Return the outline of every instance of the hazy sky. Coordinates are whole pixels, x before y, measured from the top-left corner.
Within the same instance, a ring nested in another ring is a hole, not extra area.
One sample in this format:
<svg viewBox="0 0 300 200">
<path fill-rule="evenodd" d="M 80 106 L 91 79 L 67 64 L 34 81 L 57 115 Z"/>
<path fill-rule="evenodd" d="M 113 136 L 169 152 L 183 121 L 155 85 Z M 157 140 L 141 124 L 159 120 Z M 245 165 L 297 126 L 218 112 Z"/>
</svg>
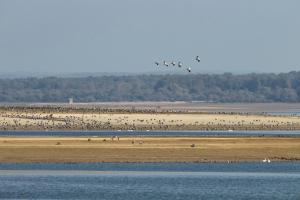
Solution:
<svg viewBox="0 0 300 200">
<path fill-rule="evenodd" d="M 25 0 L 0 0 L 0 73 L 15 72 L 67 73 L 88 72 L 135 72 L 140 73 L 157 71 L 153 61 L 160 60 L 180 60 L 192 67 L 194 71 L 202 73 L 209 72 L 217 73 L 226 71 L 235 73 L 254 72 L 284 72 L 300 69 L 300 0 L 160 0 Z M 201 56 L 201 63 L 197 64 L 193 60 L 196 55 Z"/>
</svg>

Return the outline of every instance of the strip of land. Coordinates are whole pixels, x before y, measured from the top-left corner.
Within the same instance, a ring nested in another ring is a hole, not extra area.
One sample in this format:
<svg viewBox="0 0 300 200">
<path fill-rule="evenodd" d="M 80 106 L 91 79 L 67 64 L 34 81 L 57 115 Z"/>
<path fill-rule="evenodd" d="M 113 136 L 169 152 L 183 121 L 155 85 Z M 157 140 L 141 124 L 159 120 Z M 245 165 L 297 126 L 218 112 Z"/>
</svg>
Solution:
<svg viewBox="0 0 300 200">
<path fill-rule="evenodd" d="M 230 162 L 253 161 L 261 161 L 265 158 L 275 161 L 291 161 L 300 160 L 300 138 L 282 137 L 183 137 L 93 137 L 89 138 L 85 137 L 0 137 L 0 162 L 21 163 L 34 163 L 38 162 L 51 163 L 55 162 L 62 163 L 101 162 Z"/>
<path fill-rule="evenodd" d="M 114 110 L 102 110 L 82 108 L 27 108 L 29 107 L 5 108 L 0 108 L 0 130 L 300 130 L 300 116 L 273 116 L 261 114 L 235 113 L 212 113 L 190 112 L 172 112 L 172 110 L 166 112 L 142 111 Z"/>
</svg>

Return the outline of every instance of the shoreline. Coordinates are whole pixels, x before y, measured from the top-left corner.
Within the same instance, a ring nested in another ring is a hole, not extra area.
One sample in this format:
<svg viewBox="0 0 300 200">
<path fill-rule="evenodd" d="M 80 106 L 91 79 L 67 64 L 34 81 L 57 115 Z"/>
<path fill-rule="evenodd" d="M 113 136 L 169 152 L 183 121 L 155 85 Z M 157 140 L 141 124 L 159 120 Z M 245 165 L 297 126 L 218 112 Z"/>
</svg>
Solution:
<svg viewBox="0 0 300 200">
<path fill-rule="evenodd" d="M 22 164 L 28 165 L 35 164 L 40 165 L 49 164 L 53 165 L 57 164 L 61 165 L 65 165 L 90 164 L 122 164 L 120 163 L 129 164 L 208 164 L 212 163 L 223 164 L 234 164 L 259 163 L 257 164 L 263 163 L 262 160 L 228 160 L 224 161 L 220 160 L 208 160 L 204 161 L 142 161 L 138 162 L 134 161 L 124 161 L 108 162 L 104 161 L 100 162 L 1 162 L 0 165 L 0 171 L 4 169 L 1 169 L 1 165 L 12 165 L 17 164 L 15 165 Z M 300 158 L 281 158 L 283 159 L 278 158 L 277 160 L 271 160 L 270 164 L 271 163 L 300 163 Z M 264 164 L 268 164 L 270 163 L 266 163 Z"/>
<path fill-rule="evenodd" d="M 258 114 L 228 113 L 205 113 L 199 112 L 195 113 L 187 112 L 137 112 L 139 111 L 125 112 L 116 111 L 111 112 L 107 112 L 88 109 L 82 109 L 79 111 L 75 108 L 64 108 L 61 110 L 58 108 L 27 108 L 29 107 L 6 108 L 0 107 L 0 130 L 26 130 L 30 131 L 37 130 L 53 131 L 68 130 L 88 131 L 91 130 L 153 130 L 194 130 L 213 131 L 220 130 L 220 131 L 231 130 L 300 130 L 300 116 L 279 116 Z"/>
<path fill-rule="evenodd" d="M 127 136 L 67 136 L 62 134 L 61 136 L 0 136 L 0 163 L 7 163 L 15 162 L 20 163 L 107 163 L 113 162 L 124 163 L 159 163 L 178 162 L 205 163 L 260 162 L 266 158 L 277 162 L 287 162 L 300 161 L 300 137 L 279 135 L 246 136 L 221 136 L 217 135 L 207 136 L 136 136 L 128 134 Z M 0 131 L 43 131 L 47 132 L 56 131 L 85 131 L 89 132 L 98 131 L 120 131 L 129 133 L 135 131 L 213 131 L 227 132 L 238 131 L 295 131 L 300 130 L 300 116 L 280 116 L 248 113 L 222 112 L 217 113 L 172 111 L 172 109 L 163 112 L 129 110 L 125 111 L 77 108 L 41 107 L 0 107 Z"/>
<path fill-rule="evenodd" d="M 157 163 L 180 162 L 203 163 L 260 162 L 267 157 L 270 161 L 287 162 L 300 161 L 300 138 L 288 137 L 289 138 L 273 137 L 181 137 L 99 137 L 95 138 L 87 137 L 9 137 L 0 137 L 0 163 L 103 163 L 108 163 L 112 162 L 123 163 Z"/>
</svg>

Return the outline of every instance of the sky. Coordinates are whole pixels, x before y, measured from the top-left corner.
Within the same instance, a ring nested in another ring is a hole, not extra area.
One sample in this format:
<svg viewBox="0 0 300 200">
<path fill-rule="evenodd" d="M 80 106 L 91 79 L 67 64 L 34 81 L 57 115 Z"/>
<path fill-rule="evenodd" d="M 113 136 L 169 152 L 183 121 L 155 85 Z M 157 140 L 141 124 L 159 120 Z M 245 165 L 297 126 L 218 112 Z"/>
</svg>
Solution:
<svg viewBox="0 0 300 200">
<path fill-rule="evenodd" d="M 235 73 L 286 72 L 300 69 L 300 11 L 300 1 L 296 0 L 155 0 L 12 0 L 0 0 L 0 73 L 44 73 L 57 74 L 80 73 L 159 73 L 176 71 L 185 75 L 185 71 L 177 69 L 158 68 L 154 65 L 155 61 L 168 60 L 182 61 L 185 66 L 191 67 L 194 73 L 219 73 L 228 72 Z M 198 54 L 202 61 L 198 64 L 194 59 Z"/>
</svg>

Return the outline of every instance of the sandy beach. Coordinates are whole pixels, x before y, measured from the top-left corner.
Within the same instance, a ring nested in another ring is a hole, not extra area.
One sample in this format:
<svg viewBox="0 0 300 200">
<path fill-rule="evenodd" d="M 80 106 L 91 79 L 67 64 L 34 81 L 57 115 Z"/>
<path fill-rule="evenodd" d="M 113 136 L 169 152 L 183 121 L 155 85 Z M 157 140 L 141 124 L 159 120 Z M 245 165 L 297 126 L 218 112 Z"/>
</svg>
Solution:
<svg viewBox="0 0 300 200">
<path fill-rule="evenodd" d="M 300 138 L 262 137 L 213 137 L 209 138 L 205 137 L 123 137 L 119 138 L 101 137 L 94 137 L 90 138 L 80 137 L 0 137 L 0 162 L 24 163 L 39 162 L 59 162 L 63 163 L 92 162 L 229 162 L 252 161 L 260 161 L 267 157 L 273 161 L 291 161 L 300 160 Z"/>
<path fill-rule="evenodd" d="M 89 138 L 79 137 L 0 137 L 0 162 L 61 162 L 65 163 L 72 162 L 228 162 L 251 161 L 260 161 L 266 158 L 278 161 L 289 161 L 300 160 L 300 138 L 284 137 L 124 137 L 120 138 L 102 137 L 93 137 Z M 0 130 L 41 130 L 45 131 L 58 130 L 300 130 L 300 116 L 273 116 L 264 114 L 225 112 L 214 113 L 181 111 L 179 112 L 171 110 L 163 111 L 144 110 L 140 111 L 130 110 L 81 108 L 43 107 L 0 107 Z"/>
<path fill-rule="evenodd" d="M 224 113 L 178 112 L 129 111 L 111 110 L 76 109 L 68 108 L 61 109 L 59 108 L 24 108 L 0 108 L 0 129 L 3 130 L 300 130 L 300 117 L 296 116 L 274 116 L 259 114 L 237 113 Z"/>
</svg>

